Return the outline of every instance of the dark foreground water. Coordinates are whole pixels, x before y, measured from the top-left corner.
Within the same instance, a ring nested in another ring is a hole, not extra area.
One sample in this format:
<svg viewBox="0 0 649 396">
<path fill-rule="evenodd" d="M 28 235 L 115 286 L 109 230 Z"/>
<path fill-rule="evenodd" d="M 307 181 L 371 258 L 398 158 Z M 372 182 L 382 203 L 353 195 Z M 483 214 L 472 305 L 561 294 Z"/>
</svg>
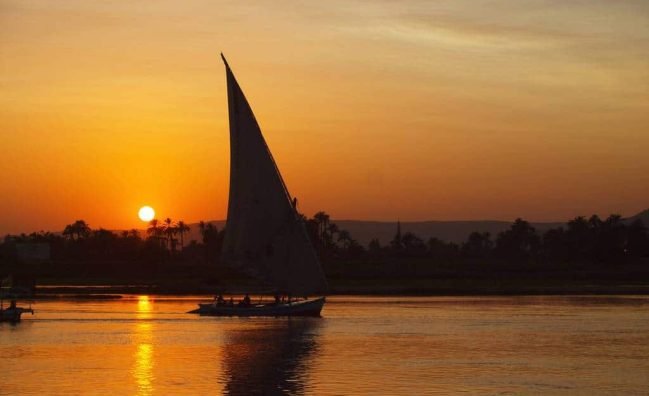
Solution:
<svg viewBox="0 0 649 396">
<path fill-rule="evenodd" d="M 186 314 L 198 302 L 194 297 L 127 296 L 120 301 L 57 301 L 36 303 L 36 313 L 17 325 L 0 324 L 0 394 L 103 394 L 108 395 L 243 394 L 366 394 L 370 395 L 448 393 L 453 392 L 535 394 L 643 394 L 649 390 L 649 297 L 452 297 L 331 297 L 325 306 L 322 319 L 276 318 L 258 319 L 202 317 Z"/>
</svg>

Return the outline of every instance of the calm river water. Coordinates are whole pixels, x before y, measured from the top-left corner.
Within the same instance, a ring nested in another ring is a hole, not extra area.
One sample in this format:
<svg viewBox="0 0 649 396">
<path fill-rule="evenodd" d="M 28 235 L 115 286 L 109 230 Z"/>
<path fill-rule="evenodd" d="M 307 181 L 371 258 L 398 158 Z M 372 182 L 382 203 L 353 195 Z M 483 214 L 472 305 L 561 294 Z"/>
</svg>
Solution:
<svg viewBox="0 0 649 396">
<path fill-rule="evenodd" d="M 216 318 L 184 314 L 196 305 L 198 298 L 158 296 L 125 296 L 122 300 L 37 302 L 34 316 L 27 315 L 19 325 L 0 324 L 0 394 L 67 394 L 141 395 L 202 394 L 274 394 L 373 395 L 450 393 L 579 394 L 605 393 L 644 394 L 649 390 L 649 297 L 330 297 L 320 318 Z"/>
</svg>

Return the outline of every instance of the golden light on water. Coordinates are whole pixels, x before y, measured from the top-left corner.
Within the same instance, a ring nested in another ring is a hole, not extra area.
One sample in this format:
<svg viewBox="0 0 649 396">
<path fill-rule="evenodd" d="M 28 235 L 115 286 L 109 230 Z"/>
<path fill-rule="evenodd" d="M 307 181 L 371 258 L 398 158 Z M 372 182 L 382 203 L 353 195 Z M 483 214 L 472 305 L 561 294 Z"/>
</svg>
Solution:
<svg viewBox="0 0 649 396">
<path fill-rule="evenodd" d="M 137 319 L 151 319 L 152 304 L 149 298 L 150 297 L 146 295 L 138 296 L 137 305 Z"/>
<path fill-rule="evenodd" d="M 133 375 L 135 382 L 137 385 L 137 395 L 149 395 L 153 393 L 153 368 L 154 364 L 153 353 L 153 346 L 151 342 L 152 330 L 152 325 L 149 323 L 139 323 L 136 327 L 136 338 L 141 338 L 141 343 L 138 342 L 135 353 L 135 363 L 133 371 Z"/>
<path fill-rule="evenodd" d="M 153 371 L 154 364 L 153 331 L 153 324 L 147 320 L 151 318 L 152 306 L 149 296 L 143 295 L 138 297 L 136 315 L 137 320 L 134 332 L 134 341 L 136 348 L 134 355 L 134 366 L 132 371 L 134 380 L 137 385 L 137 395 L 149 395 L 153 393 L 153 382 L 154 378 Z"/>
<path fill-rule="evenodd" d="M 141 295 L 139 296 L 138 297 L 138 308 L 137 312 L 140 313 L 147 313 L 151 311 L 151 303 L 148 295 Z"/>
</svg>

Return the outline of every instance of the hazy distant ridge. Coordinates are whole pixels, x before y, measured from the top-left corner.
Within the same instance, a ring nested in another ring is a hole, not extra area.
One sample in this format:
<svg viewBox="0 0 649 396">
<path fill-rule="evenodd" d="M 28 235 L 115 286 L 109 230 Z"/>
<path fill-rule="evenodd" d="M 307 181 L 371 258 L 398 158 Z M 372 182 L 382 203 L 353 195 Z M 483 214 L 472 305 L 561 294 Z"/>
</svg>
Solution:
<svg viewBox="0 0 649 396">
<path fill-rule="evenodd" d="M 459 243 L 464 242 L 473 231 L 489 232 L 493 239 L 501 232 L 509 228 L 513 221 L 487 220 L 480 221 L 421 221 L 401 222 L 401 233 L 411 232 L 425 240 L 434 237 L 444 241 Z M 339 228 L 349 231 L 352 237 L 365 246 L 374 238 L 378 238 L 383 246 L 392 240 L 396 232 L 397 222 L 352 220 L 337 220 L 333 219 L 332 222 L 337 224 Z M 565 226 L 566 222 L 537 222 L 532 224 L 540 234 L 550 229 Z M 195 240 L 200 241 L 201 237 L 198 223 L 189 224 L 191 229 L 186 241 Z M 649 226 L 649 209 L 626 219 L 627 223 L 639 218 L 643 221 L 645 225 Z M 221 230 L 225 225 L 225 220 L 208 221 Z"/>
</svg>

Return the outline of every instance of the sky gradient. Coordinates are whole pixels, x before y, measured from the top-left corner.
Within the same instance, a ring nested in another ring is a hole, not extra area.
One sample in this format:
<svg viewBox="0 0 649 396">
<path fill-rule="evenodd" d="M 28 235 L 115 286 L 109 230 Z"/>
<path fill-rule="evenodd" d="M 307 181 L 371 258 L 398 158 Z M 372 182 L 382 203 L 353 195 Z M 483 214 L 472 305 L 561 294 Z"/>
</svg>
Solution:
<svg viewBox="0 0 649 396">
<path fill-rule="evenodd" d="M 316 2 L 283 1 L 242 4 L 211 1 L 0 1 L 0 234 L 60 229 L 76 219 L 85 219 L 91 226 L 118 229 L 144 226 L 136 214 L 143 204 L 154 206 L 159 216 L 194 221 L 225 218 L 229 175 L 229 150 L 225 72 L 218 55 L 223 50 L 249 100 L 291 193 L 299 198 L 300 210 L 309 215 L 323 209 L 337 219 L 414 220 L 527 219 L 537 221 L 560 221 L 591 213 L 631 215 L 649 207 L 649 2 L 643 1 L 344 1 Z"/>
</svg>

